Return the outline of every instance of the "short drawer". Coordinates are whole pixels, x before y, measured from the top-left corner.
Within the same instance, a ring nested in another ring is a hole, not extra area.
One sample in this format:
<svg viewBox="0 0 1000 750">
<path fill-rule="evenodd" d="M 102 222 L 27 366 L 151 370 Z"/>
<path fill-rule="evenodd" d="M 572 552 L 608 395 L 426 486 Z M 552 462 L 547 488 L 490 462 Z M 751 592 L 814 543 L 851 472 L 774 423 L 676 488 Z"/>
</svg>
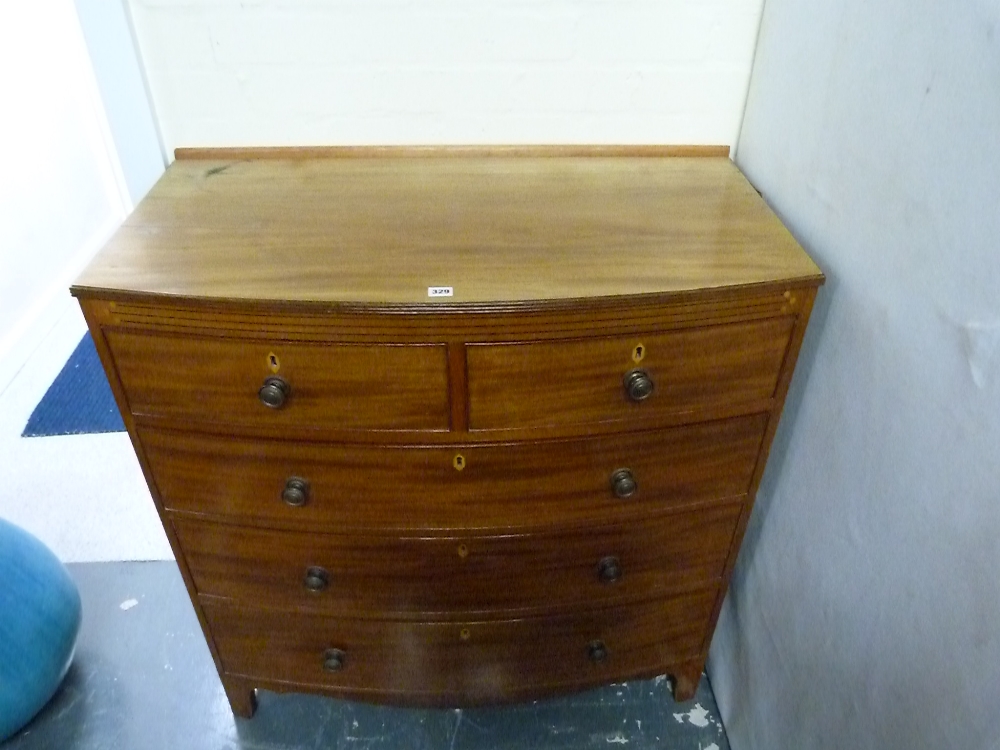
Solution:
<svg viewBox="0 0 1000 750">
<path fill-rule="evenodd" d="M 341 619 L 237 607 L 202 598 L 204 610 L 225 671 L 230 674 L 307 687 L 373 700 L 407 699 L 441 705 L 465 705 L 517 699 L 554 690 L 579 688 L 637 676 L 664 673 L 672 665 L 699 654 L 718 590 L 714 587 L 684 596 L 621 607 L 594 609 L 571 615 L 491 621 L 413 622 L 394 620 Z"/>
<path fill-rule="evenodd" d="M 363 529 L 522 528 L 559 520 L 563 523 L 584 523 L 745 494 L 748 490 L 766 423 L 764 414 L 669 429 L 581 440 L 419 447 L 346 445 L 234 439 L 140 427 L 139 435 L 164 506 L 169 510 L 236 518 L 242 523 L 315 529 L 337 527 Z M 633 485 L 628 496 L 629 481 L 621 482 L 621 471 L 627 471 Z"/>
<path fill-rule="evenodd" d="M 317 344 L 169 335 L 112 330 L 105 333 L 133 415 L 151 416 L 253 428 L 266 432 L 289 434 L 308 428 L 339 429 L 447 430 L 449 422 L 446 346 L 440 345 L 381 345 Z M 265 406 L 260 393 L 269 378 L 279 378 L 287 387 L 287 396 L 278 395 L 281 385 L 272 385 L 263 397 L 284 401 L 279 407 Z"/>
<path fill-rule="evenodd" d="M 520 343 L 471 345 L 467 347 L 469 425 L 471 430 L 502 430 L 652 420 L 722 408 L 756 407 L 773 396 L 794 321 L 791 316 L 764 320 L 626 337 Z M 651 386 L 652 391 L 642 399 L 643 386 Z M 630 377 L 634 389 L 631 395 L 626 380 Z"/>
<path fill-rule="evenodd" d="M 404 535 L 321 534 L 257 529 L 233 525 L 174 519 L 173 524 L 198 592 L 253 604 L 265 601 L 274 606 L 343 613 L 431 613 L 523 611 L 574 605 L 596 606 L 624 600 L 656 596 L 720 579 L 743 504 L 738 501 L 693 511 L 663 515 L 617 526 L 535 534 L 475 535 L 464 534 Z"/>
</svg>

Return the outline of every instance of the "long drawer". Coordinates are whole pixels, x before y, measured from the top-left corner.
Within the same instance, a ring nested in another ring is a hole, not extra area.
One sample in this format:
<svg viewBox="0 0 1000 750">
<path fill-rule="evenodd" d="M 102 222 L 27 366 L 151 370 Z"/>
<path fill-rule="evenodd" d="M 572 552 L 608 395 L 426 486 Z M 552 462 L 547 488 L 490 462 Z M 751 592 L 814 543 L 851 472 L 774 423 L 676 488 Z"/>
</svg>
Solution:
<svg viewBox="0 0 1000 750">
<path fill-rule="evenodd" d="M 653 420 L 679 414 L 696 414 L 704 410 L 757 404 L 773 396 L 795 318 L 789 316 L 750 322 L 621 337 L 523 343 L 469 345 L 467 349 L 470 430 L 497 430 Z M 640 389 L 630 396 L 627 380 L 632 375 L 639 378 Z"/>
<path fill-rule="evenodd" d="M 715 499 L 740 496 L 747 492 L 766 422 L 764 414 L 664 430 L 588 439 L 531 443 L 440 446 L 361 446 L 257 440 L 252 441 L 145 428 L 138 430 L 144 452 L 153 469 L 162 503 L 167 509 L 239 519 L 242 523 L 308 528 L 441 529 L 509 529 L 554 522 L 565 524 L 599 521 L 617 513 L 620 517 Z"/>
<path fill-rule="evenodd" d="M 571 531 L 504 535 L 375 535 L 281 532 L 181 519 L 172 521 L 199 593 L 253 603 L 266 601 L 274 606 L 340 613 L 363 612 L 377 613 L 410 612 L 433 613 L 523 611 L 575 605 L 594 606 L 630 599 L 648 598 L 720 579 L 743 503 L 733 502 L 696 511 L 662 515 L 628 524 Z"/>
<path fill-rule="evenodd" d="M 718 589 L 714 587 L 677 597 L 619 607 L 585 609 L 569 615 L 494 621 L 420 622 L 389 620 L 343 619 L 234 607 L 204 596 L 201 601 L 226 673 L 296 686 L 319 688 L 372 700 L 398 699 L 455 706 L 506 700 L 667 671 L 668 667 L 699 653 Z"/>
<path fill-rule="evenodd" d="M 447 430 L 449 425 L 449 400 L 447 376 L 447 353 L 445 345 L 375 345 L 327 344 L 171 335 L 109 330 L 105 333 L 133 414 L 255 429 L 267 433 L 307 430 L 311 428 Z M 264 405 L 260 394 L 270 378 L 279 378 L 283 385 L 270 385 L 264 396 L 272 401 L 272 406 Z"/>
</svg>

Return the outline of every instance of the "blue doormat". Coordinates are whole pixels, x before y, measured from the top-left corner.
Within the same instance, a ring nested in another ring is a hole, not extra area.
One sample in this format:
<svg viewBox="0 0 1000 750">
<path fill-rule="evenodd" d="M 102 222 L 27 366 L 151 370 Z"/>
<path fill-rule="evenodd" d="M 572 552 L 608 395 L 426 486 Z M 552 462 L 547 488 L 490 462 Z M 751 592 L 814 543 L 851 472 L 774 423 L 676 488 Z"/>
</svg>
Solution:
<svg viewBox="0 0 1000 750">
<path fill-rule="evenodd" d="M 126 431 L 97 353 L 92 336 L 87 332 L 31 415 L 23 432 L 22 437 L 118 432 Z"/>
</svg>

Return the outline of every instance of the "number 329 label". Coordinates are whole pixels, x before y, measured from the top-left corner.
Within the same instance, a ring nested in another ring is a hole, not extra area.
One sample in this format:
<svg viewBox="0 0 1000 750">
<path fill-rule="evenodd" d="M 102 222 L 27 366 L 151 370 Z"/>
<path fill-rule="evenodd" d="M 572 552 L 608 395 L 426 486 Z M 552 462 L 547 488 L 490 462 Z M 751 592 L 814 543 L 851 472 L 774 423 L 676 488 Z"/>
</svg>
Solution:
<svg viewBox="0 0 1000 750">
<path fill-rule="evenodd" d="M 453 287 L 449 286 L 432 286 L 428 288 L 428 297 L 453 297 Z"/>
</svg>

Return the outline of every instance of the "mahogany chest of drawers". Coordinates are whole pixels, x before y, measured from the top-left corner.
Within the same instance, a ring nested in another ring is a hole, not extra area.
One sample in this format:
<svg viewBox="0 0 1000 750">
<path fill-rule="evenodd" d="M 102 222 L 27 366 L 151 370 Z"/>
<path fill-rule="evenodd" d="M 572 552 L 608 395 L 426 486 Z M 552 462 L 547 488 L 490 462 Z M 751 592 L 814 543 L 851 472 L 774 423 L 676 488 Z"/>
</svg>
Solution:
<svg viewBox="0 0 1000 750">
<path fill-rule="evenodd" d="M 370 701 L 455 706 L 525 699 L 626 679 L 670 673 L 678 701 L 695 690 L 788 386 L 821 274 L 720 149 L 660 149 L 627 156 L 552 151 L 230 150 L 182 153 L 74 286 L 234 712 L 252 716 L 255 689 L 310 691 Z"/>
</svg>

